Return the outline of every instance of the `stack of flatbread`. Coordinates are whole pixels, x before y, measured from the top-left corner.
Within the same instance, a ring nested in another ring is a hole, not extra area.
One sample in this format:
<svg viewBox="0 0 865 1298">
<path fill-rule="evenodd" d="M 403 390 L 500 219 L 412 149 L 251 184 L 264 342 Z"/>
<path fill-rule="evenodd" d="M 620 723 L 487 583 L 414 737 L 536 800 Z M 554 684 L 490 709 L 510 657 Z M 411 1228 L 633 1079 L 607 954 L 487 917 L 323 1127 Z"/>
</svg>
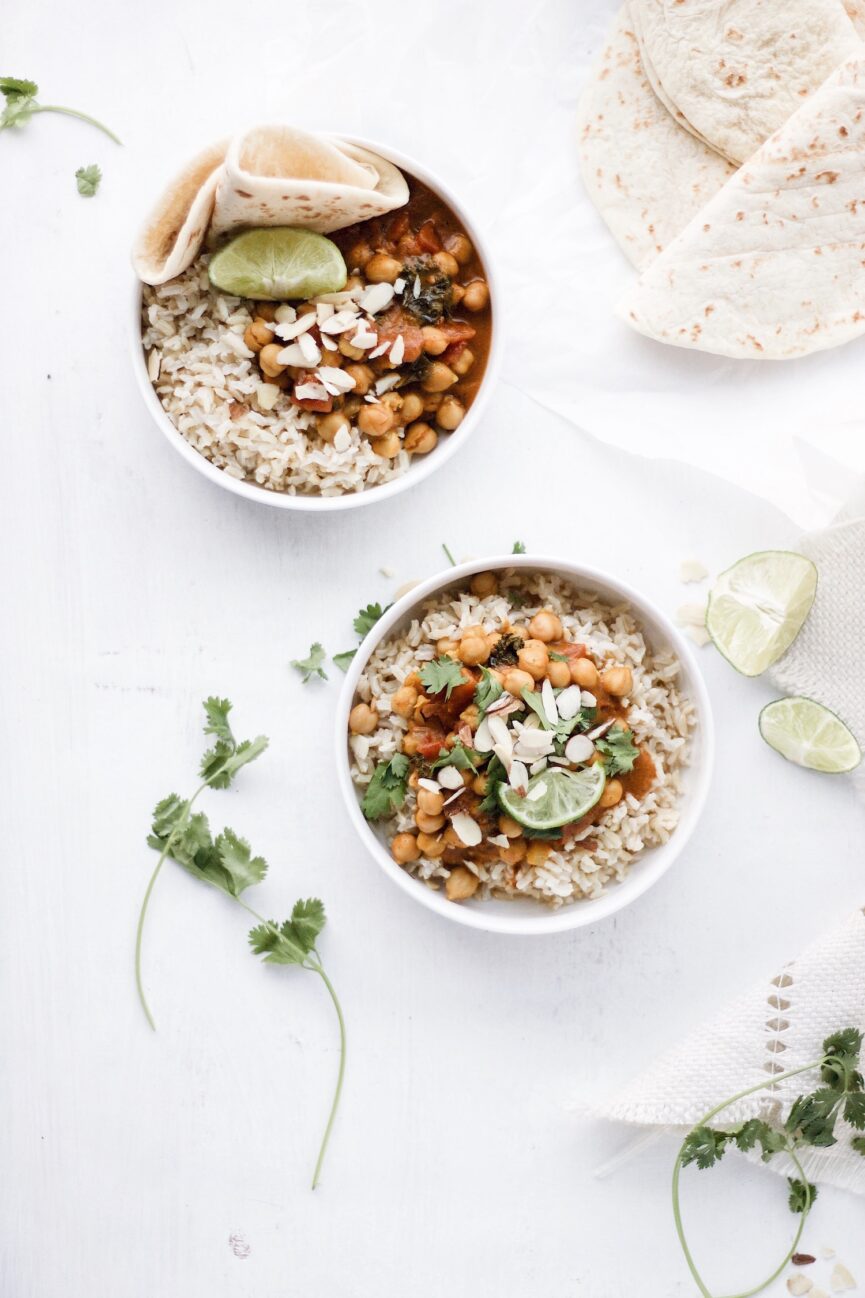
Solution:
<svg viewBox="0 0 865 1298">
<path fill-rule="evenodd" d="M 732 357 L 787 359 L 844 343 L 865 331 L 865 0 L 629 0 L 620 14 L 580 106 L 580 147 L 583 178 L 592 200 L 639 275 L 620 308 L 624 319 L 640 332 L 661 341 Z"/>
</svg>

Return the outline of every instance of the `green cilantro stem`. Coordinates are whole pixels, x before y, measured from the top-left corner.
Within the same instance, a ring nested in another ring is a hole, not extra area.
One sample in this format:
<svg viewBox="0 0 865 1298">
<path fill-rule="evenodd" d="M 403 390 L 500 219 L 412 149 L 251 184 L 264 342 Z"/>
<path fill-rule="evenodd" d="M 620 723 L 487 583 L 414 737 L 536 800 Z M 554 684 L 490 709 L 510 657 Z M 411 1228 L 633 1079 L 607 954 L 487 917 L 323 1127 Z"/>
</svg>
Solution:
<svg viewBox="0 0 865 1298">
<path fill-rule="evenodd" d="M 53 112 L 74 117 L 94 126 L 105 134 L 118 145 L 122 145 L 122 141 L 109 128 L 99 121 L 86 113 L 66 107 L 53 105 L 40 105 L 34 104 L 29 111 L 33 114 L 44 112 Z"/>
<path fill-rule="evenodd" d="M 456 561 L 453 556 L 449 548 L 446 543 L 442 543 L 442 549 L 451 566 L 457 566 Z"/>
<path fill-rule="evenodd" d="M 171 847 L 186 827 L 193 803 L 208 785 L 205 781 L 186 803 L 183 814 L 166 840 L 148 884 L 141 905 L 136 933 L 135 954 L 135 976 L 138 998 L 151 1029 L 156 1030 L 156 1026 L 144 991 L 142 977 L 142 949 L 143 933 L 150 900 L 153 889 Z"/>
<path fill-rule="evenodd" d="M 703 1298 L 715 1298 L 704 1282 L 697 1268 L 686 1239 L 681 1213 L 679 1182 L 685 1146 L 683 1142 L 675 1163 L 672 1182 L 672 1198 L 674 1219 L 678 1239 L 691 1274 Z M 769 1277 L 753 1288 L 728 1298 L 751 1298 L 763 1290 L 779 1276 L 798 1247 L 812 1203 L 812 1198 L 808 1181 L 793 1146 L 789 1143 L 785 1150 L 799 1173 L 805 1186 L 806 1200 L 799 1225 L 791 1245 L 781 1262 Z M 710 1110 L 695 1126 L 700 1127 L 706 1125 L 721 1112 L 741 1099 L 803 1073 L 820 1068 L 824 1061 L 823 1057 L 806 1065 L 770 1078 L 745 1089 Z"/>
<path fill-rule="evenodd" d="M 320 963 L 317 951 L 314 951 L 318 964 L 315 970 L 321 978 L 332 1000 L 338 1019 L 340 1038 L 340 1056 L 336 1086 L 330 1111 L 314 1172 L 311 1189 L 316 1189 L 319 1182 L 321 1171 L 340 1100 L 345 1070 L 346 1054 L 346 1032 L 345 1023 L 340 1003 L 334 988 Z"/>
</svg>

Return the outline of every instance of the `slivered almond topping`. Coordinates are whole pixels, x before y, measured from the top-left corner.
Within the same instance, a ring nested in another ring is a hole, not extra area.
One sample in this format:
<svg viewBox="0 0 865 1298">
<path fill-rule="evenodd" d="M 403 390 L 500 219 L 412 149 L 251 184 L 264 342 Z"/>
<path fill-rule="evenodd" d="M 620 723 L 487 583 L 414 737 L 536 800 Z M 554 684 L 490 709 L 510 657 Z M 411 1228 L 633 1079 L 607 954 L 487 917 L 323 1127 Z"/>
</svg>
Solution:
<svg viewBox="0 0 865 1298">
<path fill-rule="evenodd" d="M 587 733 L 586 738 L 590 740 L 594 740 L 605 734 L 615 723 L 615 719 L 603 723 Z"/>
<path fill-rule="evenodd" d="M 324 384 L 328 391 L 333 395 L 340 395 L 353 389 L 356 385 L 355 379 L 340 368 L 322 365 L 316 370 L 316 375 Z"/>
<path fill-rule="evenodd" d="M 423 777 L 418 779 L 418 787 L 428 791 L 437 793 L 440 789 L 440 785 L 437 782 Z"/>
<path fill-rule="evenodd" d="M 490 836 L 487 841 L 492 845 L 506 849 L 510 847 L 510 841 L 504 834 L 495 834 L 497 835 Z"/>
<path fill-rule="evenodd" d="M 388 283 L 375 283 L 366 288 L 359 299 L 361 308 L 373 316 L 389 306 L 394 296 L 394 286 Z"/>
<path fill-rule="evenodd" d="M 514 760 L 512 763 L 508 772 L 508 781 L 511 787 L 515 789 L 521 796 L 525 796 L 528 785 L 528 774 L 526 766 L 520 760 Z"/>
<path fill-rule="evenodd" d="M 541 699 L 548 722 L 553 726 L 557 725 L 559 718 L 559 713 L 552 685 L 548 679 L 545 679 L 542 686 L 541 693 Z"/>
<path fill-rule="evenodd" d="M 589 761 L 595 750 L 593 742 L 585 735 L 574 735 L 565 746 L 564 754 L 568 761 L 577 764 Z"/>
<path fill-rule="evenodd" d="M 299 400 L 310 400 L 321 401 L 326 400 L 329 395 L 323 384 L 314 382 L 299 384 L 295 386 L 294 393 L 295 397 Z"/>
<path fill-rule="evenodd" d="M 397 366 L 401 363 L 404 357 L 405 349 L 405 344 L 403 336 L 400 333 L 395 340 L 389 354 L 389 360 L 392 365 Z"/>
<path fill-rule="evenodd" d="M 582 707 L 580 686 L 572 685 L 562 690 L 556 701 L 560 718 L 570 720 L 574 718 Z"/>
<path fill-rule="evenodd" d="M 375 347 L 370 353 L 370 359 L 374 359 L 384 355 L 390 345 L 387 341 Z"/>
<path fill-rule="evenodd" d="M 454 830 L 464 845 L 471 847 L 480 844 L 483 836 L 480 826 L 473 818 L 465 813 L 458 813 L 452 817 L 451 823 Z"/>
<path fill-rule="evenodd" d="M 462 789 L 464 784 L 461 772 L 455 766 L 446 766 L 441 769 L 438 774 L 438 783 L 440 787 L 451 789 Z"/>
<path fill-rule="evenodd" d="M 314 313 L 307 313 L 297 318 L 283 323 L 275 323 L 274 331 L 281 340 L 288 341 L 295 339 L 315 326 L 318 320 Z"/>
<path fill-rule="evenodd" d="M 338 335 L 346 332 L 350 329 L 355 329 L 358 324 L 358 314 L 355 308 L 346 307 L 338 312 L 321 324 L 320 329 L 323 334 Z"/>
</svg>

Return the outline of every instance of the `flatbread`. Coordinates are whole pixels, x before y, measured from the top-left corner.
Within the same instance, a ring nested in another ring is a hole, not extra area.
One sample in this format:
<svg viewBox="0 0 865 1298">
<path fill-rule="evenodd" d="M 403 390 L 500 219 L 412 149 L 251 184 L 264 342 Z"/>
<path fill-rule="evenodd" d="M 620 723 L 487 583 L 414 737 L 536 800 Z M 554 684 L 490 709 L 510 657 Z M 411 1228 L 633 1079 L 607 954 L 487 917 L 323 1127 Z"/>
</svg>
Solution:
<svg viewBox="0 0 865 1298">
<path fill-rule="evenodd" d="M 845 10 L 850 18 L 857 33 L 861 38 L 865 37 L 865 0 L 843 0 Z"/>
<path fill-rule="evenodd" d="M 203 151 L 173 179 L 141 229 L 133 248 L 133 263 L 141 280 L 154 286 L 176 277 L 192 263 L 205 245 L 237 229 L 259 226 L 299 226 L 325 234 L 397 208 L 409 201 L 408 185 L 398 168 L 379 156 L 340 139 L 314 135 L 282 126 L 262 126 Z"/>
<path fill-rule="evenodd" d="M 641 275 L 622 308 L 622 315 L 636 330 L 661 341 L 731 357 L 788 359 L 841 344 L 865 333 L 865 55 L 842 65 L 756 153 Z"/>
<path fill-rule="evenodd" d="M 658 100 L 643 70 L 637 38 L 625 6 L 621 11 L 582 98 L 578 116 L 580 162 L 583 181 L 591 199 L 623 251 L 637 268 L 643 269 L 681 231 L 695 213 L 721 188 L 736 167 L 683 129 Z"/>
<path fill-rule="evenodd" d="M 678 110 L 697 136 L 735 162 L 743 162 L 815 91 L 839 64 L 862 53 L 862 44 L 840 0 L 630 0 L 630 10 L 648 77 L 664 102 L 674 111 Z"/>
</svg>

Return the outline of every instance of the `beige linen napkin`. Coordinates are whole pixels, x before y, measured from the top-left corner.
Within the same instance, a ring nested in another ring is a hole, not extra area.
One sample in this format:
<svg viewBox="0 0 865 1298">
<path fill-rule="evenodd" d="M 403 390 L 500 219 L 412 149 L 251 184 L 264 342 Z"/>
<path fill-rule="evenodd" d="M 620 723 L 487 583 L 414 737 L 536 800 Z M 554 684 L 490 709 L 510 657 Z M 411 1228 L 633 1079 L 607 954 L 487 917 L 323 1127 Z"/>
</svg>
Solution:
<svg viewBox="0 0 865 1298">
<path fill-rule="evenodd" d="M 666 1128 L 689 1129 L 720 1101 L 765 1078 L 802 1066 L 820 1057 L 822 1041 L 833 1032 L 850 1025 L 865 1030 L 865 911 L 857 910 L 843 924 L 821 937 L 794 960 L 730 1004 L 719 1016 L 698 1028 L 684 1043 L 664 1056 L 597 1111 L 604 1118 L 660 1131 Z M 852 1129 L 839 1119 L 836 1146 L 808 1151 L 801 1160 L 809 1179 L 865 1194 L 865 1158 L 850 1148 Z M 738 1102 L 719 1115 L 712 1124 L 725 1128 L 751 1117 L 779 1120 L 799 1094 L 815 1089 L 818 1076 L 805 1073 Z M 767 1165 L 776 1172 L 790 1176 L 792 1164 L 778 1156 Z"/>
</svg>

